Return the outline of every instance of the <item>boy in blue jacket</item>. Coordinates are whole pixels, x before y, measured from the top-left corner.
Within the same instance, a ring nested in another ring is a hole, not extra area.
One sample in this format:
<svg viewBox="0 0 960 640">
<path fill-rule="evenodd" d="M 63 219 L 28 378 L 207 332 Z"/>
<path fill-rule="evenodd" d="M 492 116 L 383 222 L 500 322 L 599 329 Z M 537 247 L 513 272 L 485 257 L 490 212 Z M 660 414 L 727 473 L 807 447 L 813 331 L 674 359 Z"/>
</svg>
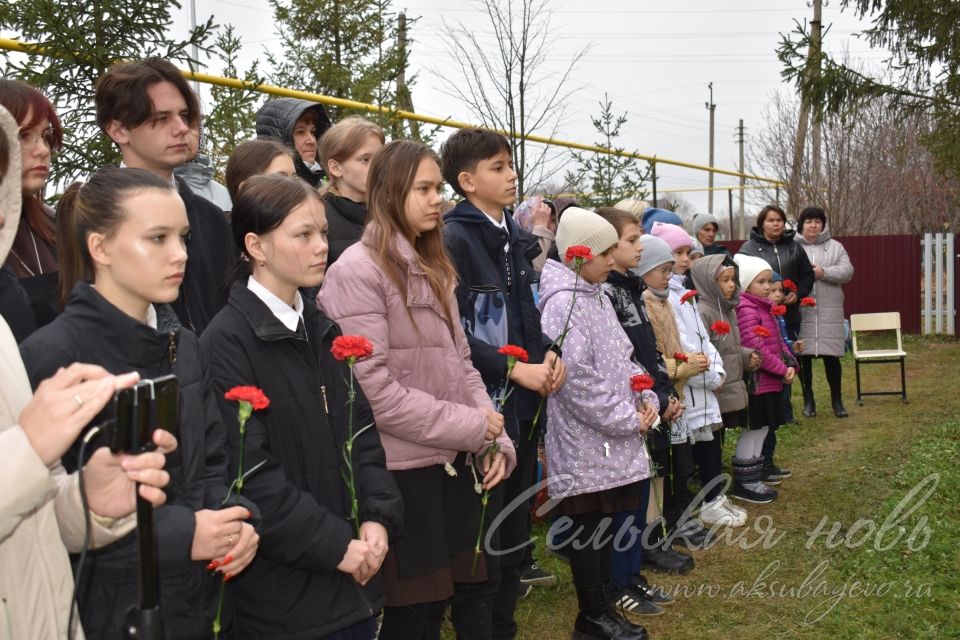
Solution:
<svg viewBox="0 0 960 640">
<path fill-rule="evenodd" d="M 443 177 L 463 200 L 444 217 L 444 243 L 460 277 L 456 292 L 461 320 L 470 346 L 472 363 L 480 373 L 492 396 L 497 395 L 506 383 L 507 359 L 497 349 L 507 344 L 520 346 L 530 354 L 528 363 L 518 362 L 510 374 L 512 392 L 504 408 L 505 427 L 517 451 L 517 466 L 511 476 L 492 493 L 487 513 L 495 519 L 502 507 L 529 490 L 533 482 L 539 439 L 537 429 L 545 420 L 545 410 L 533 424 L 541 400 L 564 384 L 566 369 L 541 328 L 537 300 L 537 278 L 531 262 L 541 251 L 537 238 L 519 228 L 505 209 L 516 202 L 516 186 L 510 144 L 502 135 L 479 129 L 462 129 L 446 140 L 441 149 Z M 520 590 L 520 576 L 529 543 L 529 512 L 526 502 L 510 511 L 491 538 L 491 550 L 515 550 L 504 555 L 486 554 L 488 582 L 456 589 L 451 617 L 459 635 L 468 637 L 511 638 L 517 633 L 513 617 Z"/>
</svg>

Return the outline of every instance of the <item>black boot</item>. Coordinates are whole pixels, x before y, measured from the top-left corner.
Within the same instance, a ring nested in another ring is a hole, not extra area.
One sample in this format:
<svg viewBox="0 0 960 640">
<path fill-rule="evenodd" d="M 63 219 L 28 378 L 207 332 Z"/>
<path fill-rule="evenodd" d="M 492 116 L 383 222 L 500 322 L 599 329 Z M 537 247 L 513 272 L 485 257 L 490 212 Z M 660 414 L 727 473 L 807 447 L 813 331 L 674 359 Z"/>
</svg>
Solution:
<svg viewBox="0 0 960 640">
<path fill-rule="evenodd" d="M 825 371 L 828 384 L 830 389 L 832 402 L 832 407 L 836 417 L 841 418 L 848 417 L 848 413 L 843 405 L 841 393 L 841 380 L 842 372 L 840 363 L 838 358 L 834 357 L 824 357 Z"/>
<path fill-rule="evenodd" d="M 762 458 L 746 459 L 740 459 L 735 457 L 731 460 L 734 474 L 734 484 L 730 495 L 735 498 L 757 504 L 766 504 L 776 499 L 778 493 L 763 483 L 761 479 L 763 464 Z"/>
<path fill-rule="evenodd" d="M 808 386 L 803 389 L 804 406 L 803 409 L 803 413 L 805 417 L 816 417 L 816 406 L 812 386 Z"/>
<path fill-rule="evenodd" d="M 648 635 L 644 627 L 630 623 L 619 614 L 607 597 L 606 589 L 602 586 L 581 589 L 577 589 L 577 596 L 580 609 L 576 619 L 572 639 L 577 640 L 647 640 Z"/>
</svg>

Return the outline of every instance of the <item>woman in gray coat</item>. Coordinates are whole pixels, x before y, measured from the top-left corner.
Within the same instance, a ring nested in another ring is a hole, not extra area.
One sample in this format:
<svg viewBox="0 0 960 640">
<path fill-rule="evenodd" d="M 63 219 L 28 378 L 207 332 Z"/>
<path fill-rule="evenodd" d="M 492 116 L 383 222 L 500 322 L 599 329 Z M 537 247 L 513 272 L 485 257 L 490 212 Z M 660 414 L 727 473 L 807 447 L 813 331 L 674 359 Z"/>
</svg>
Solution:
<svg viewBox="0 0 960 640">
<path fill-rule="evenodd" d="M 797 222 L 800 233 L 795 240 L 805 252 L 814 271 L 815 281 L 811 294 L 817 305 L 801 307 L 802 319 L 799 337 L 805 345 L 800 372 L 804 396 L 804 416 L 816 416 L 816 410 L 812 384 L 812 367 L 814 358 L 823 358 L 827 381 L 831 391 L 832 407 L 836 416 L 842 418 L 848 415 L 841 398 L 841 367 L 839 359 L 845 352 L 844 297 L 841 285 L 850 281 L 854 274 L 854 269 L 846 251 L 841 243 L 831 238 L 824 210 L 814 207 L 808 207 L 801 212 Z"/>
</svg>

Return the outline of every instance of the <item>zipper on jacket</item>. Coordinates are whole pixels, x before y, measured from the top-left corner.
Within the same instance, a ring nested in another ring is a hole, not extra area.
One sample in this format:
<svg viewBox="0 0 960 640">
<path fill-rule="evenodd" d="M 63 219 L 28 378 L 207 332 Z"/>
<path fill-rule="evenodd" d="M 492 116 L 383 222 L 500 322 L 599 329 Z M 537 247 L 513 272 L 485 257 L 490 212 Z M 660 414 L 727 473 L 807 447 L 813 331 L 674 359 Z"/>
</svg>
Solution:
<svg viewBox="0 0 960 640">
<path fill-rule="evenodd" d="M 175 364 L 177 357 L 176 342 L 175 340 L 176 336 L 175 332 L 171 331 L 168 336 L 169 340 L 168 345 L 168 354 L 169 360 L 171 364 Z"/>
<path fill-rule="evenodd" d="M 13 638 L 12 627 L 12 622 L 11 622 L 9 609 L 7 605 L 7 599 L 5 596 L 0 598 L 0 605 L 3 611 L 2 615 L 5 624 L 6 632 L 5 638 Z"/>
<path fill-rule="evenodd" d="M 329 412 L 327 398 L 326 389 L 325 385 L 321 384 L 320 389 L 321 394 L 324 406 L 325 414 L 329 415 Z"/>
</svg>

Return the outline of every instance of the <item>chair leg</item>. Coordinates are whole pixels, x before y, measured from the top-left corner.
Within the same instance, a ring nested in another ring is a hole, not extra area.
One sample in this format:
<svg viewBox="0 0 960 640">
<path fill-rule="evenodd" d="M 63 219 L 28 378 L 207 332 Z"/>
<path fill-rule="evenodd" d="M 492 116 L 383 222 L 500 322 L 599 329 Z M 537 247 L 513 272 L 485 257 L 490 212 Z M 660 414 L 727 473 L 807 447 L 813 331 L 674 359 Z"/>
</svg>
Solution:
<svg viewBox="0 0 960 640">
<path fill-rule="evenodd" d="M 900 359 L 901 381 L 901 388 L 902 400 L 905 404 L 907 402 L 907 398 L 905 382 L 905 358 L 901 357 Z"/>
<path fill-rule="evenodd" d="M 859 406 L 863 406 L 863 401 L 861 393 L 860 365 L 859 360 L 855 360 L 856 379 L 857 393 L 857 402 Z"/>
</svg>

